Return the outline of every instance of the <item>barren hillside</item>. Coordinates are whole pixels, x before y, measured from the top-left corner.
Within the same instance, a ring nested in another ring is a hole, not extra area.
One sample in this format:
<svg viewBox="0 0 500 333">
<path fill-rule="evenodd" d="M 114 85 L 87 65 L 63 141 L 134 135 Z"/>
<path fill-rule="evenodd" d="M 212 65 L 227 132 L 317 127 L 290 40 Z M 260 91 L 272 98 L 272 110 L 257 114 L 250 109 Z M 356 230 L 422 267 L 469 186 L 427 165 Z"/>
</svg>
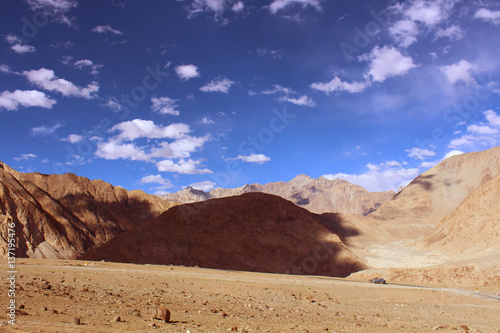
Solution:
<svg viewBox="0 0 500 333">
<path fill-rule="evenodd" d="M 208 200 L 204 202 L 177 206 L 137 228 L 119 235 L 101 247 L 91 250 L 84 255 L 82 259 L 146 264 L 168 264 L 262 272 L 306 274 L 311 275 L 346 276 L 353 272 L 364 268 L 363 264 L 343 243 L 338 235 L 331 232 L 323 226 L 321 217 L 277 196 L 261 193 L 247 193 L 240 196 Z"/>
<path fill-rule="evenodd" d="M 147 220 L 157 216 L 175 204 L 140 191 L 127 191 L 120 187 L 115 187 L 100 180 L 92 180 L 72 174 L 56 175 L 45 175 L 37 173 L 22 174 L 0 162 L 0 221 L 2 225 L 2 237 L 0 241 L 0 255 L 6 255 L 6 225 L 10 220 L 16 223 L 17 257 L 58 258 L 75 258 L 94 246 L 103 244 L 118 234 L 137 226 Z"/>
</svg>

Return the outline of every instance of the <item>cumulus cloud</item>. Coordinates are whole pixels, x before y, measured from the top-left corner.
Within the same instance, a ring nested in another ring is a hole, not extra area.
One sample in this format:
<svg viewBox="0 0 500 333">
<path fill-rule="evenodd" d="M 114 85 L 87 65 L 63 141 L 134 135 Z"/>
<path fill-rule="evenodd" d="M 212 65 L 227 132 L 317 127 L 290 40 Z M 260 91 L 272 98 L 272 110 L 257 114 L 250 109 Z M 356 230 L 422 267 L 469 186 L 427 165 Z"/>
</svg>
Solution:
<svg viewBox="0 0 500 333">
<path fill-rule="evenodd" d="M 30 53 L 36 52 L 36 48 L 30 45 L 25 44 L 25 43 L 22 39 L 15 35 L 11 34 L 10 34 L 5 37 L 5 38 L 7 42 L 11 45 L 11 50 L 15 51 L 14 52 L 19 54 Z"/>
<path fill-rule="evenodd" d="M 475 19 L 480 19 L 486 21 L 495 25 L 499 25 L 500 23 L 500 11 L 493 11 L 483 8 L 482 8 L 477 11 L 476 12 L 474 16 Z"/>
<path fill-rule="evenodd" d="M 460 61 L 451 65 L 441 67 L 440 70 L 445 74 L 449 81 L 449 82 L 453 84 L 457 82 L 463 82 L 467 84 L 473 84 L 477 82 L 472 78 L 471 74 L 477 67 L 473 64 L 472 64 L 465 60 Z"/>
<path fill-rule="evenodd" d="M 402 47 L 406 48 L 418 41 L 417 38 L 419 31 L 416 23 L 412 20 L 404 19 L 397 22 L 389 28 L 389 32 L 392 38 Z"/>
<path fill-rule="evenodd" d="M 454 149 L 467 147 L 472 150 L 483 150 L 498 145 L 500 141 L 500 116 L 494 110 L 488 110 L 483 112 L 486 122 L 481 122 L 469 125 L 465 134 L 452 140 L 448 146 L 450 148 Z"/>
<path fill-rule="evenodd" d="M 30 82 L 45 90 L 58 92 L 65 96 L 70 96 L 81 97 L 87 99 L 91 99 L 96 97 L 96 92 L 100 89 L 96 82 L 92 82 L 84 88 L 76 85 L 69 81 L 57 77 L 53 70 L 42 68 L 38 70 L 24 71 L 23 73 Z"/>
<path fill-rule="evenodd" d="M 16 90 L 13 92 L 7 91 L 3 91 L 0 95 L 0 107 L 10 111 L 18 110 L 18 106 L 29 107 L 40 107 L 50 109 L 57 102 L 49 98 L 42 92 L 35 90 L 29 90 L 25 91 L 21 90 Z"/>
<path fill-rule="evenodd" d="M 30 129 L 33 136 L 46 136 L 53 135 L 57 129 L 61 128 L 63 124 L 57 123 L 55 125 L 51 126 L 44 125 Z"/>
<path fill-rule="evenodd" d="M 117 135 L 117 139 L 131 141 L 140 138 L 181 138 L 186 134 L 190 132 L 189 126 L 182 123 L 176 123 L 165 126 L 160 126 L 149 120 L 135 119 L 133 120 L 120 123 L 112 127 L 110 131 L 113 132 L 121 132 Z"/>
<path fill-rule="evenodd" d="M 354 82 L 350 83 L 342 81 L 339 77 L 334 77 L 331 81 L 327 82 L 321 82 L 313 83 L 309 86 L 313 89 L 321 91 L 327 94 L 338 91 L 346 91 L 351 93 L 355 93 L 362 92 L 369 85 L 365 82 Z"/>
<path fill-rule="evenodd" d="M 450 157 L 458 155 L 464 154 L 464 152 L 459 150 L 452 150 L 446 154 L 445 155 L 443 158 L 443 160 L 444 160 Z"/>
<path fill-rule="evenodd" d="M 179 115 L 180 111 L 177 110 L 178 106 L 177 104 L 178 100 L 167 97 L 154 97 L 152 98 L 151 99 L 152 105 L 152 109 L 157 112 L 164 114 Z"/>
<path fill-rule="evenodd" d="M 90 30 L 91 32 L 104 34 L 105 33 L 110 33 L 114 35 L 118 35 L 121 36 L 125 34 L 121 31 L 113 28 L 109 25 L 98 25 Z"/>
<path fill-rule="evenodd" d="M 66 16 L 67 13 L 78 6 L 77 0 L 25 0 L 31 10 L 36 12 L 40 12 L 44 14 L 49 19 L 58 23 L 65 24 L 70 27 L 74 27 L 73 19 Z"/>
<path fill-rule="evenodd" d="M 168 179 L 163 178 L 160 174 L 156 174 L 158 175 L 149 175 L 141 178 L 139 182 L 139 184 L 159 184 L 160 186 L 154 188 L 154 189 L 159 190 L 163 190 L 168 189 L 174 187 L 171 183 L 172 182 Z"/>
<path fill-rule="evenodd" d="M 175 66 L 175 71 L 181 80 L 186 81 L 190 79 L 195 78 L 200 76 L 200 73 L 197 66 L 191 64 L 189 65 L 180 65 L 176 67 Z"/>
<path fill-rule="evenodd" d="M 247 156 L 241 155 L 240 155 L 234 158 L 229 158 L 226 160 L 240 160 L 244 162 L 260 164 L 263 164 L 271 160 L 269 157 L 263 154 L 255 154 L 253 153 Z"/>
<path fill-rule="evenodd" d="M 181 174 L 205 174 L 214 173 L 210 170 L 205 168 L 200 170 L 197 166 L 201 164 L 202 161 L 189 159 L 187 160 L 182 159 L 175 163 L 173 160 L 166 160 L 160 161 L 157 165 L 159 171 L 164 172 L 173 172 Z"/>
<path fill-rule="evenodd" d="M 201 123 L 204 124 L 215 124 L 215 121 L 212 120 L 205 116 L 205 117 L 202 118 Z"/>
<path fill-rule="evenodd" d="M 409 153 L 408 156 L 411 157 L 412 157 L 418 160 L 423 160 L 427 159 L 436 155 L 436 153 L 428 149 L 424 149 L 415 147 L 414 148 L 407 150 L 405 150 Z"/>
<path fill-rule="evenodd" d="M 202 182 L 198 182 L 190 184 L 189 187 L 199 190 L 207 192 L 209 192 L 213 190 L 217 184 L 215 182 L 209 181 L 204 181 Z"/>
<path fill-rule="evenodd" d="M 99 157 L 107 160 L 126 159 L 133 160 L 148 161 L 149 158 L 142 148 L 137 146 L 132 143 L 128 143 L 106 142 L 102 142 L 98 144 L 98 148 L 95 154 Z"/>
<path fill-rule="evenodd" d="M 362 60 L 370 61 L 367 77 L 376 82 L 384 82 L 387 78 L 405 75 L 409 72 L 410 69 L 417 67 L 413 62 L 412 58 L 408 56 L 404 56 L 399 50 L 393 47 L 385 46 L 381 48 L 377 46 L 369 53 L 359 58 Z"/>
<path fill-rule="evenodd" d="M 81 69 L 88 68 L 93 75 L 95 75 L 99 74 L 99 68 L 103 67 L 103 65 L 94 64 L 91 60 L 87 59 L 82 59 L 75 62 L 74 62 L 73 66 L 79 69 Z"/>
<path fill-rule="evenodd" d="M 227 78 L 223 77 L 218 77 L 218 78 L 205 85 L 200 88 L 201 91 L 206 92 L 219 92 L 226 93 L 226 95 L 231 87 L 231 86 L 235 84 L 235 82 Z"/>
<path fill-rule="evenodd" d="M 377 165 L 369 162 L 366 166 L 367 170 L 363 173 L 359 174 L 344 174 L 346 173 L 329 174 L 323 175 L 324 178 L 332 180 L 336 178 L 346 180 L 353 184 L 358 185 L 370 191 L 383 191 L 392 190 L 396 191 L 401 187 L 405 186 L 420 174 L 420 170 L 417 168 L 412 168 L 408 169 L 397 166 L 394 167 L 381 164 Z"/>
<path fill-rule="evenodd" d="M 318 11 L 322 11 L 322 7 L 320 1 L 321 0 L 274 0 L 269 6 L 269 10 L 272 14 L 276 14 L 279 12 L 294 6 L 300 6 L 303 8 L 311 7 Z"/>
<path fill-rule="evenodd" d="M 75 134 L 71 134 L 66 138 L 61 139 L 62 141 L 66 141 L 72 143 L 72 144 L 77 143 L 83 140 L 84 138 L 83 136 Z"/>
<path fill-rule="evenodd" d="M 456 25 L 453 25 L 445 29 L 438 29 L 435 35 L 435 38 L 447 38 L 451 40 L 459 40 L 463 38 L 465 34 L 465 32 L 460 26 Z"/>
<path fill-rule="evenodd" d="M 306 95 L 304 95 L 298 98 L 284 97 L 280 98 L 280 100 L 292 103 L 297 105 L 302 106 L 314 107 L 316 104 L 311 98 Z"/>
<path fill-rule="evenodd" d="M 16 161 L 29 160 L 35 159 L 37 156 L 37 155 L 30 153 L 26 154 L 22 154 L 18 157 L 16 157 L 12 158 Z"/>
</svg>

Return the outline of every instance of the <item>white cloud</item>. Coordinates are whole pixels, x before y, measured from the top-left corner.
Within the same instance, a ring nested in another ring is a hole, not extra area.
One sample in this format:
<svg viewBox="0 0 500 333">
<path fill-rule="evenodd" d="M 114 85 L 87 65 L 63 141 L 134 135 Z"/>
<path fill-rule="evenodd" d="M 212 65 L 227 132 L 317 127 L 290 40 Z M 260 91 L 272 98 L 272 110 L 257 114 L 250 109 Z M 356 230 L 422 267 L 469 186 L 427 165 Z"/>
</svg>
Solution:
<svg viewBox="0 0 500 333">
<path fill-rule="evenodd" d="M 215 124 L 215 121 L 212 120 L 205 116 L 205 117 L 202 118 L 201 123 L 204 124 Z"/>
<path fill-rule="evenodd" d="M 447 16 L 440 6 L 440 1 L 432 1 L 419 0 L 410 2 L 410 6 L 404 11 L 405 16 L 406 16 L 412 20 L 421 22 L 428 26 L 433 26 L 445 19 Z"/>
<path fill-rule="evenodd" d="M 215 182 L 209 181 L 204 181 L 202 182 L 198 182 L 190 184 L 189 187 L 199 190 L 207 192 L 209 192 L 213 190 L 217 184 Z"/>
<path fill-rule="evenodd" d="M 138 147 L 131 143 L 127 144 L 123 144 L 114 142 L 107 142 L 105 143 L 99 143 L 97 151 L 96 150 L 95 155 L 104 159 L 109 160 L 124 159 L 145 161 L 149 160 L 149 158 L 142 148 Z"/>
<path fill-rule="evenodd" d="M 476 12 L 474 16 L 475 19 L 481 19 L 491 23 L 495 25 L 499 25 L 500 23 L 500 11 L 493 11 L 483 8 L 482 8 L 477 11 Z"/>
<path fill-rule="evenodd" d="M 19 54 L 30 53 L 36 52 L 36 48 L 30 45 L 24 44 L 16 44 L 10 47 L 15 52 Z"/>
<path fill-rule="evenodd" d="M 280 100 L 292 103 L 297 105 L 302 106 L 314 107 L 316 104 L 311 98 L 306 95 L 304 95 L 298 98 L 284 97 L 283 96 Z"/>
<path fill-rule="evenodd" d="M 120 123 L 112 127 L 110 131 L 113 132 L 117 131 L 121 132 L 117 135 L 117 139 L 131 141 L 140 138 L 181 138 L 190 132 L 189 126 L 182 123 L 176 123 L 165 126 L 158 126 L 152 121 L 149 120 L 136 119 Z"/>
<path fill-rule="evenodd" d="M 75 27 L 71 20 L 65 14 L 74 8 L 78 6 L 77 0 L 25 0 L 32 11 L 44 13 L 47 19 L 50 19 L 56 22 L 65 24 L 71 27 Z"/>
<path fill-rule="evenodd" d="M 220 77 L 215 80 L 214 80 L 207 84 L 201 87 L 200 90 L 204 92 L 217 92 L 228 93 L 228 92 L 231 87 L 235 82 L 231 80 L 224 77 Z"/>
<path fill-rule="evenodd" d="M 449 81 L 453 84 L 457 82 L 461 81 L 467 84 L 473 84 L 477 82 L 472 78 L 471 73 L 473 71 L 476 69 L 476 66 L 472 64 L 465 60 L 460 61 L 451 65 L 441 67 L 440 70 L 445 74 Z"/>
<path fill-rule="evenodd" d="M 464 152 L 459 150 L 453 150 L 449 152 L 443 157 L 443 161 L 444 160 L 450 157 L 458 155 L 464 154 Z"/>
<path fill-rule="evenodd" d="M 467 131 L 471 133 L 482 134 L 494 134 L 498 133 L 498 130 L 490 127 L 488 126 L 472 124 L 467 127 Z"/>
<path fill-rule="evenodd" d="M 424 160 L 428 158 L 436 155 L 435 152 L 432 151 L 428 149 L 424 149 L 415 147 L 413 148 L 405 151 L 409 152 L 408 156 L 420 160 Z"/>
<path fill-rule="evenodd" d="M 15 35 L 11 34 L 10 34 L 5 37 L 5 40 L 11 45 L 11 49 L 15 52 L 19 54 L 30 53 L 36 52 L 36 48 L 30 45 L 25 44 L 25 42 Z"/>
<path fill-rule="evenodd" d="M 152 150 L 151 157 L 165 157 L 186 158 L 190 157 L 191 153 L 192 153 L 203 147 L 206 142 L 210 139 L 210 135 L 206 135 L 202 137 L 194 137 L 189 135 L 181 139 L 178 139 L 171 143 L 163 142 L 160 148 L 156 148 Z"/>
<path fill-rule="evenodd" d="M 415 22 L 407 19 L 402 19 L 404 20 L 397 21 L 394 25 L 389 28 L 389 32 L 391 36 L 400 46 L 405 48 L 408 47 L 417 41 L 416 35 L 417 37 L 419 33 L 418 27 Z"/>
<path fill-rule="evenodd" d="M 269 89 L 265 90 L 257 94 L 266 95 L 270 95 L 278 93 L 282 93 L 287 94 L 285 95 L 296 93 L 290 88 L 284 87 L 280 85 L 273 85 L 273 89 Z"/>
<path fill-rule="evenodd" d="M 435 36 L 436 40 L 438 38 L 448 38 L 451 40 L 459 40 L 463 38 L 465 34 L 465 32 L 460 26 L 456 25 L 453 25 L 445 29 L 440 29 L 436 32 Z"/>
<path fill-rule="evenodd" d="M 46 136 L 54 134 L 56 130 L 62 127 L 62 124 L 56 123 L 58 124 L 56 124 L 52 126 L 48 126 L 44 125 L 30 129 L 33 136 Z"/>
<path fill-rule="evenodd" d="M 491 126 L 499 126 L 500 128 L 500 115 L 498 115 L 492 110 L 488 110 L 484 112 L 483 113 Z"/>
<path fill-rule="evenodd" d="M 253 153 L 247 156 L 241 155 L 240 155 L 234 158 L 229 158 L 226 160 L 239 160 L 250 163 L 262 164 L 266 162 L 270 161 L 270 159 L 269 157 L 264 155 L 265 154 L 255 154 Z"/>
<path fill-rule="evenodd" d="M 187 160 L 181 159 L 177 163 L 171 160 L 166 160 L 160 161 L 157 165 L 159 171 L 164 172 L 173 172 L 181 174 L 202 174 L 213 173 L 210 169 L 197 169 L 197 165 L 201 164 L 201 161 L 190 160 L 192 159 Z"/>
<path fill-rule="evenodd" d="M 176 110 L 178 108 L 177 104 L 178 100 L 167 97 L 155 97 L 151 98 L 152 105 L 152 109 L 162 114 L 180 115 L 180 111 Z"/>
<path fill-rule="evenodd" d="M 368 170 L 364 173 L 355 175 L 356 174 L 350 174 L 340 173 L 323 175 L 322 177 L 333 180 L 337 178 L 345 180 L 362 187 L 370 191 L 383 191 L 392 190 L 397 191 L 401 186 L 405 186 L 416 177 L 420 174 L 420 170 L 417 168 L 413 168 L 409 169 L 403 168 L 390 167 L 382 165 L 376 165 L 369 162 L 366 166 Z"/>
<path fill-rule="evenodd" d="M 430 168 L 434 166 L 440 162 L 437 161 L 425 161 L 424 163 L 423 161 L 419 167 L 420 168 Z"/>
<path fill-rule="evenodd" d="M 25 91 L 21 90 L 16 90 L 13 92 L 7 91 L 3 91 L 0 95 L 0 108 L 4 108 L 11 111 L 18 110 L 18 106 L 31 107 L 39 107 L 51 109 L 56 102 L 56 101 L 49 98 L 42 92 L 35 90 L 29 90 Z"/>
<path fill-rule="evenodd" d="M 382 82 L 391 77 L 406 75 L 410 69 L 417 67 L 413 62 L 412 58 L 403 55 L 400 51 L 393 47 L 385 46 L 381 48 L 377 46 L 368 54 L 364 55 L 359 59 L 370 61 L 368 73 L 366 74 L 367 78 L 377 82 Z"/>
<path fill-rule="evenodd" d="M 103 104 L 101 105 L 112 109 L 113 110 L 117 111 L 121 109 L 122 107 L 118 102 L 118 101 L 116 98 L 112 97 L 108 97 L 108 99 L 105 104 Z"/>
<path fill-rule="evenodd" d="M 113 28 L 109 25 L 100 25 L 91 29 L 90 31 L 96 33 L 110 33 L 116 35 L 123 35 L 125 34 L 121 31 Z"/>
<path fill-rule="evenodd" d="M 172 182 L 168 179 L 163 178 L 160 174 L 156 174 L 158 175 L 151 175 L 143 177 L 140 179 L 139 184 L 159 184 L 160 186 L 153 188 L 159 190 L 163 190 L 168 189 L 174 187 L 171 183 Z"/>
<path fill-rule="evenodd" d="M 63 141 L 67 141 L 73 144 L 81 141 L 85 138 L 83 136 L 75 134 L 71 134 L 66 138 L 61 140 Z"/>
<path fill-rule="evenodd" d="M 82 97 L 86 99 L 91 99 L 97 96 L 94 94 L 100 89 L 96 82 L 92 82 L 84 88 L 76 85 L 67 80 L 56 77 L 54 71 L 44 68 L 38 70 L 24 71 L 23 73 L 30 82 L 48 91 L 56 91 L 65 96 L 71 96 Z"/>
<path fill-rule="evenodd" d="M 27 160 L 34 159 L 38 156 L 37 155 L 30 153 L 26 154 L 22 154 L 18 157 L 16 157 L 12 158 L 16 161 Z"/>
<path fill-rule="evenodd" d="M 89 68 L 92 74 L 96 75 L 100 73 L 99 72 L 98 69 L 104 66 L 102 65 L 94 64 L 91 60 L 87 59 L 82 59 L 77 61 L 73 64 L 77 69 Z"/>
<path fill-rule="evenodd" d="M 342 81 L 339 77 L 334 77 L 331 81 L 323 83 L 324 82 L 313 83 L 309 86 L 313 89 L 321 91 L 327 94 L 337 91 L 346 91 L 352 93 L 356 93 L 361 92 L 369 85 L 365 82 L 354 82 L 350 83 Z"/>
<path fill-rule="evenodd" d="M 469 125 L 465 134 L 458 138 L 452 140 L 448 146 L 448 147 L 453 149 L 457 148 L 468 147 L 472 150 L 481 150 L 498 145 L 500 141 L 500 116 L 492 110 L 488 110 L 483 113 L 488 124 L 482 122 Z"/>
<path fill-rule="evenodd" d="M 265 56 L 269 55 L 270 56 L 274 59 L 280 59 L 282 58 L 282 54 L 280 50 L 269 49 L 265 48 L 258 48 L 257 50 L 257 54 L 260 56 Z"/>
<path fill-rule="evenodd" d="M 9 66 L 5 64 L 1 64 L 0 67 L 0 72 L 7 73 L 9 74 L 13 72 L 12 71 Z"/>
<path fill-rule="evenodd" d="M 175 71 L 181 80 L 186 81 L 192 78 L 200 77 L 200 73 L 197 66 L 191 64 L 189 65 L 182 65 L 175 67 Z"/>
<path fill-rule="evenodd" d="M 322 11 L 322 9 L 321 4 L 319 0 L 274 0 L 269 6 L 269 11 L 273 14 L 278 14 L 276 13 L 285 9 L 296 5 L 301 5 L 303 9 L 309 6 L 312 7 L 318 11 Z"/>
<path fill-rule="evenodd" d="M 245 7 L 243 2 L 242 1 L 238 1 L 240 2 L 235 3 L 232 8 L 233 11 L 239 13 L 239 12 L 243 11 L 244 7 Z"/>
</svg>

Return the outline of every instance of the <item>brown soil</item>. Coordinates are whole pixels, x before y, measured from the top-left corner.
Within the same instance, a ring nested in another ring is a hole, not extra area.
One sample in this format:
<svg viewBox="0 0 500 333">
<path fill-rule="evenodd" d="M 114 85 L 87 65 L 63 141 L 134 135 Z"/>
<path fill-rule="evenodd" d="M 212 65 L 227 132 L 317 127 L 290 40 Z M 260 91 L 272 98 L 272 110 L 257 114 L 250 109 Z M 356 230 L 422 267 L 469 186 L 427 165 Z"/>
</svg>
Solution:
<svg viewBox="0 0 500 333">
<path fill-rule="evenodd" d="M 465 327 L 471 332 L 497 332 L 500 328 L 500 302 L 441 290 L 423 289 L 393 285 L 378 285 L 335 278 L 266 274 L 179 267 L 123 264 L 95 262 L 67 261 L 20 259 L 18 263 L 18 290 L 16 300 L 19 311 L 16 327 L 8 326 L 5 311 L 0 314 L 0 332 L 183 332 L 434 332 L 435 328 L 443 332 L 465 332 Z M 150 317 L 156 303 L 171 311 L 171 323 L 151 321 Z M 0 293 L 0 304 L 8 304 L 7 293 Z M 481 292 L 493 294 L 500 291 L 481 287 Z M 80 318 L 80 325 L 75 324 L 75 318 Z"/>
</svg>

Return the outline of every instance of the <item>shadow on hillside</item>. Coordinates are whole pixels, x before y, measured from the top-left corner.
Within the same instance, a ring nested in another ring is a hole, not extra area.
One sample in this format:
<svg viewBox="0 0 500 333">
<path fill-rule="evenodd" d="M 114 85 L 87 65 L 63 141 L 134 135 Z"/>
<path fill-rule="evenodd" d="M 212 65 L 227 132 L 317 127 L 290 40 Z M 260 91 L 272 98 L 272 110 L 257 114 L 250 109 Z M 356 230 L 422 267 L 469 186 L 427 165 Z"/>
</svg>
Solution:
<svg viewBox="0 0 500 333">
<path fill-rule="evenodd" d="M 421 175 L 419 176 L 410 183 L 419 185 L 425 189 L 426 191 L 430 191 L 431 190 L 433 185 L 431 181 L 428 180 L 433 179 L 431 178 L 435 177 L 435 175 L 431 175 L 423 176 Z"/>
<path fill-rule="evenodd" d="M 337 213 L 324 213 L 319 215 L 322 223 L 330 232 L 337 234 L 344 240 L 348 237 L 359 235 L 359 230 L 352 226 L 348 225 L 348 221 L 342 218 L 342 215 Z"/>
</svg>

